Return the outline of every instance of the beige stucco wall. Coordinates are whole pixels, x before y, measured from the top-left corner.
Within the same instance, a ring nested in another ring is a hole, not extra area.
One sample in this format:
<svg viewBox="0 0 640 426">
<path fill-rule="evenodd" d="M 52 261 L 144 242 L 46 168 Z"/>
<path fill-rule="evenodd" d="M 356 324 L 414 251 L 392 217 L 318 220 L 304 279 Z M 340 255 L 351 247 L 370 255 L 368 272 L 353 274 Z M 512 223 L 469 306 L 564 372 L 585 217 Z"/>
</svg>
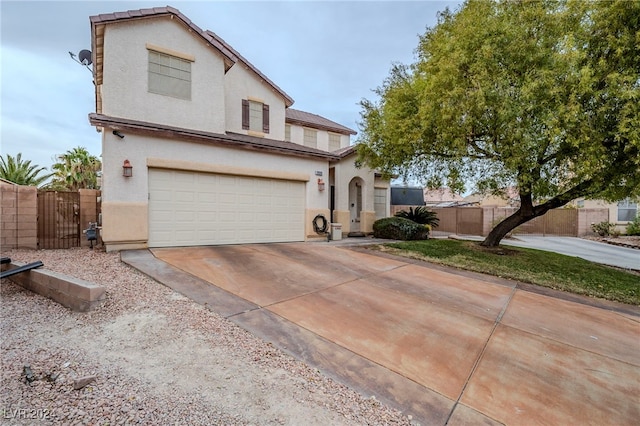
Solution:
<svg viewBox="0 0 640 426">
<path fill-rule="evenodd" d="M 158 17 L 149 19 L 118 22 L 107 26 L 104 41 L 104 61 L 102 93 L 102 112 L 106 115 L 200 130 L 217 133 L 225 133 L 224 64 L 221 55 L 214 49 L 207 46 L 204 40 L 187 30 L 184 24 L 168 17 Z M 154 45 L 190 56 L 195 59 L 191 65 L 191 101 L 155 94 L 148 92 L 148 44 Z"/>
<path fill-rule="evenodd" d="M 325 178 L 328 174 L 328 163 L 321 159 L 313 159 L 281 155 L 253 150 L 237 149 L 201 143 L 186 142 L 170 139 L 161 139 L 131 134 L 122 139 L 114 136 L 108 128 L 103 134 L 102 158 L 103 162 L 103 202 L 148 202 L 148 182 L 147 159 L 152 158 L 191 162 L 198 164 L 204 163 L 212 165 L 234 167 L 259 170 L 265 175 L 274 175 L 280 173 L 307 174 L 310 181 L 315 181 L 315 172 L 320 170 Z M 318 191 L 317 184 L 307 186 L 307 208 L 327 208 L 328 191 Z M 125 159 L 129 160 L 133 167 L 133 176 L 128 178 L 122 176 L 122 166 Z"/>
<path fill-rule="evenodd" d="M 148 202 L 109 202 L 103 201 L 102 206 L 102 222 L 101 237 L 107 251 L 124 249 L 145 248 L 148 238 Z"/>
<path fill-rule="evenodd" d="M 353 179 L 359 179 L 362 185 L 362 207 L 360 217 L 360 232 L 372 232 L 372 225 L 375 220 L 374 197 L 374 189 L 376 186 L 375 174 L 372 170 L 365 167 L 357 168 L 355 164 L 356 155 L 354 154 L 343 159 L 335 164 L 334 180 L 335 188 L 335 200 L 334 221 L 342 224 L 343 233 L 348 233 L 354 230 L 354 221 L 350 207 L 354 200 L 354 191 L 349 189 L 353 184 Z"/>
<path fill-rule="evenodd" d="M 301 145 L 304 145 L 304 126 L 297 125 L 291 124 L 291 142 Z M 317 148 L 328 152 L 329 144 L 329 131 L 324 130 L 313 129 L 317 131 Z M 346 135 L 340 134 L 340 148 L 347 148 L 350 144 L 350 136 Z M 307 128 L 312 129 L 311 126 Z M 284 132 L 284 126 L 283 129 Z"/>
<path fill-rule="evenodd" d="M 269 85 L 257 77 L 255 73 L 246 68 L 243 64 L 238 62 L 227 72 L 224 81 L 224 86 L 226 106 L 225 110 L 226 118 L 226 129 L 229 131 L 242 134 L 249 134 L 247 130 L 242 129 L 242 99 L 252 100 L 269 105 L 269 133 L 263 135 L 269 139 L 284 140 L 285 134 L 285 106 L 284 99 Z M 251 135 L 257 135 L 253 131 Z"/>
<path fill-rule="evenodd" d="M 308 216 L 317 211 L 325 212 L 328 219 L 328 190 L 319 191 L 315 171 L 322 172 L 325 182 L 328 175 L 328 161 L 265 153 L 256 151 L 215 146 L 205 144 L 165 139 L 129 134 L 123 139 L 117 138 L 107 128 L 103 133 L 103 188 L 102 192 L 103 210 L 103 229 L 102 236 L 105 246 L 128 243 L 139 246 L 148 240 L 148 167 L 176 168 L 184 170 L 237 174 L 253 176 L 306 181 L 306 209 Z M 129 160 L 133 167 L 133 176 L 128 178 L 122 176 L 122 164 L 125 159 Z M 307 220 L 306 229 L 307 235 L 313 232 L 312 224 Z"/>
<path fill-rule="evenodd" d="M 306 217 L 305 224 L 305 234 L 307 239 L 322 238 L 326 238 L 326 235 L 321 234 L 317 234 L 314 230 L 313 223 L 314 218 L 319 214 L 324 216 L 327 221 L 327 232 L 331 232 L 330 223 L 330 211 L 327 207 L 323 209 L 307 209 L 305 213 Z"/>
</svg>

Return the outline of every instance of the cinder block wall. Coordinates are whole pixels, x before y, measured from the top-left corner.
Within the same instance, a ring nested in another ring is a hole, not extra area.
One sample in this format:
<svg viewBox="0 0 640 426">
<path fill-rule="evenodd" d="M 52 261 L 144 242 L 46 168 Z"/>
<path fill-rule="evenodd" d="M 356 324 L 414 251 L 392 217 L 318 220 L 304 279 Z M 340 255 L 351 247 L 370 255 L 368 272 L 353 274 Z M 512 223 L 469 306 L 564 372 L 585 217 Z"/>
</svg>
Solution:
<svg viewBox="0 0 640 426">
<path fill-rule="evenodd" d="M 583 209 L 578 209 L 578 236 L 597 235 L 591 228 L 591 224 L 595 224 L 603 222 L 609 222 L 610 217 L 609 215 L 610 211 L 606 208 L 587 208 Z"/>
<path fill-rule="evenodd" d="M 37 188 L 35 187 L 17 185 L 0 181 L 0 248 L 5 249 L 25 248 L 32 249 L 37 249 Z"/>
</svg>

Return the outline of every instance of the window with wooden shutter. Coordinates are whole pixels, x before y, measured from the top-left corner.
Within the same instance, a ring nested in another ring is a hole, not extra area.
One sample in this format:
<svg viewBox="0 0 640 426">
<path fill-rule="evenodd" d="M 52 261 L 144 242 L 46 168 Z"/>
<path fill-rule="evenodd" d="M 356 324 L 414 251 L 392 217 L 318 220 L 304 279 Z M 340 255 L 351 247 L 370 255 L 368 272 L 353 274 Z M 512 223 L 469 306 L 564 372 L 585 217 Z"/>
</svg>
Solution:
<svg viewBox="0 0 640 426">
<path fill-rule="evenodd" d="M 269 105 L 263 104 L 262 107 L 263 112 L 262 121 L 262 131 L 265 133 L 269 133 Z"/>
<path fill-rule="evenodd" d="M 242 129 L 265 133 L 269 133 L 269 105 L 264 104 L 261 102 L 243 99 L 242 102 Z"/>
<path fill-rule="evenodd" d="M 250 129 L 249 112 L 249 101 L 243 98 L 242 103 L 242 128 L 246 130 Z"/>
</svg>

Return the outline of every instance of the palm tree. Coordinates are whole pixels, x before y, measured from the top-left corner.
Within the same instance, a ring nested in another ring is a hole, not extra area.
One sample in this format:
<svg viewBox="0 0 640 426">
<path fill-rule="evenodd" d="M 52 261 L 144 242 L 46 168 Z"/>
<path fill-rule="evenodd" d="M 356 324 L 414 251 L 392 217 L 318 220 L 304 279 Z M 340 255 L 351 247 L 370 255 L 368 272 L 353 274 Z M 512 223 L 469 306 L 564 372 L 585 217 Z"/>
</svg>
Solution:
<svg viewBox="0 0 640 426">
<path fill-rule="evenodd" d="M 51 189 L 75 191 L 79 189 L 97 189 L 97 173 L 101 168 L 101 163 L 99 159 L 91 154 L 83 147 L 76 147 L 57 157 L 58 162 L 53 165 L 54 177 L 51 185 Z"/>
<path fill-rule="evenodd" d="M 434 228 L 438 227 L 439 223 L 439 219 L 436 213 L 427 209 L 427 208 L 423 206 L 419 206 L 414 209 L 411 207 L 409 207 L 409 211 L 403 210 L 396 213 L 395 216 L 404 218 L 420 224 L 428 225 Z"/>
<path fill-rule="evenodd" d="M 0 157 L 0 178 L 21 185 L 34 186 L 39 187 L 48 179 L 53 175 L 51 174 L 40 175 L 43 171 L 47 171 L 45 167 L 41 167 L 37 165 L 32 165 L 30 160 L 23 161 L 21 157 L 21 153 L 18 153 L 15 158 L 8 154 L 7 154 L 5 159 L 4 155 Z"/>
</svg>

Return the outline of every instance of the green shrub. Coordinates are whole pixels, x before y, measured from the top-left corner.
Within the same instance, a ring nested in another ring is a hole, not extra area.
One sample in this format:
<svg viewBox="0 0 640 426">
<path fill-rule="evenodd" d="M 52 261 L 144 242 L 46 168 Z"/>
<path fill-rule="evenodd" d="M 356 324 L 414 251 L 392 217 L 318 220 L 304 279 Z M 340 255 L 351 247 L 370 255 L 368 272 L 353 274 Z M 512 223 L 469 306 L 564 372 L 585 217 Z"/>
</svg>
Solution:
<svg viewBox="0 0 640 426">
<path fill-rule="evenodd" d="M 615 230 L 615 224 L 608 222 L 604 221 L 597 224 L 592 224 L 591 227 L 592 231 L 596 233 L 601 237 L 612 236 L 618 236 L 619 232 Z"/>
<path fill-rule="evenodd" d="M 428 239 L 429 229 L 427 226 L 419 224 L 411 220 L 399 217 L 391 217 L 378 220 L 373 224 L 374 237 L 378 238 L 404 240 L 421 240 Z"/>
<path fill-rule="evenodd" d="M 439 223 L 439 219 L 435 212 L 429 210 L 425 207 L 419 206 L 414 209 L 411 207 L 409 207 L 409 211 L 403 210 L 400 211 L 395 214 L 395 217 L 398 217 L 408 219 L 419 224 L 428 225 L 432 228 L 438 227 Z"/>
<path fill-rule="evenodd" d="M 632 236 L 640 235 L 640 216 L 636 216 L 634 220 L 631 222 L 627 224 L 626 231 L 626 235 L 634 235 Z"/>
</svg>

